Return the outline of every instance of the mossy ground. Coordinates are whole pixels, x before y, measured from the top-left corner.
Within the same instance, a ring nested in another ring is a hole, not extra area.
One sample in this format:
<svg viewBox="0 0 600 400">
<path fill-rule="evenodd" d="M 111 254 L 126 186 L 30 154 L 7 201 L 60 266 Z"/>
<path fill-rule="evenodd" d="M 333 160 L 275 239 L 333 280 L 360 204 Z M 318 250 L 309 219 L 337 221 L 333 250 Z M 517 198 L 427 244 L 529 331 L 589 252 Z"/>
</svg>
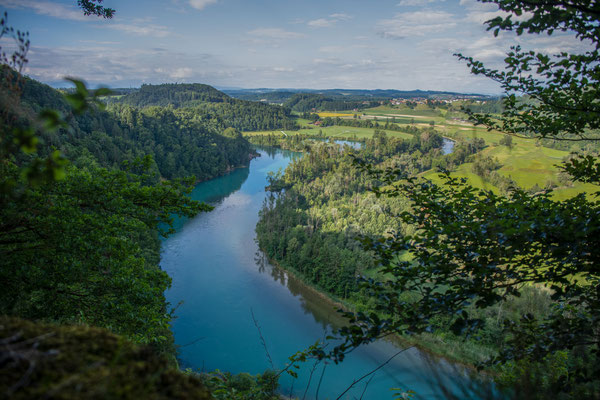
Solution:
<svg viewBox="0 0 600 400">
<path fill-rule="evenodd" d="M 138 346 L 106 330 L 82 325 L 66 326 L 39 323 L 4 316 L 0 318 L 0 398 L 23 399 L 145 399 L 153 400 L 172 399 L 213 399 L 198 377 L 183 373 L 171 366 L 167 358 L 158 356 L 149 348 Z"/>
</svg>

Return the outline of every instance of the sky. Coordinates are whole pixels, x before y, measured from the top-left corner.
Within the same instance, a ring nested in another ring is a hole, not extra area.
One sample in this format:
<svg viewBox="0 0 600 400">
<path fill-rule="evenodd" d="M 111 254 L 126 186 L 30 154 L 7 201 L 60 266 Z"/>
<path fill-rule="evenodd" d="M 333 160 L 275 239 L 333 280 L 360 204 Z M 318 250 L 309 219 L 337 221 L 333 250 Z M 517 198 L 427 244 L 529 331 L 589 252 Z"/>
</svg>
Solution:
<svg viewBox="0 0 600 400">
<path fill-rule="evenodd" d="M 525 48 L 553 53 L 577 50 L 582 45 L 567 35 L 525 35 L 518 37 L 512 33 L 501 33 L 498 38 L 486 31 L 483 22 L 498 14 L 497 6 L 470 0 L 289 0 L 104 0 L 103 4 L 116 10 L 114 18 L 110 20 L 84 15 L 76 6 L 76 0 L 0 0 L 0 12 L 8 12 L 8 25 L 29 33 L 31 45 L 25 74 L 56 87 L 66 87 L 65 75 L 84 79 L 90 86 L 137 87 L 145 83 L 204 83 L 223 88 L 268 88 L 441 90 L 468 93 L 499 94 L 502 89 L 488 78 L 472 76 L 467 66 L 452 54 L 459 52 L 484 62 L 490 66 L 501 67 L 503 58 L 511 45 L 519 44 Z M 3 50 L 10 49 L 10 40 L 5 37 L 0 42 Z"/>
</svg>

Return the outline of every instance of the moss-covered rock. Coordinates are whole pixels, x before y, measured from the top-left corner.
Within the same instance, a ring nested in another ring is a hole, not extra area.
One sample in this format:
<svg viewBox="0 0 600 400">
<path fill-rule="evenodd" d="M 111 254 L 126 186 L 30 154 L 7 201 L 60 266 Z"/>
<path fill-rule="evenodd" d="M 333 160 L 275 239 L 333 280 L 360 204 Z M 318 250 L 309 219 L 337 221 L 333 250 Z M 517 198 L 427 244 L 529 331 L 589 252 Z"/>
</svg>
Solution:
<svg viewBox="0 0 600 400">
<path fill-rule="evenodd" d="M 0 317 L 0 398 L 21 399 L 171 399 L 213 399 L 209 391 L 197 377 L 183 373 L 171 366 L 166 358 L 158 356 L 147 347 L 140 347 L 104 329 L 82 326 L 62 326 L 38 323 L 10 317 Z"/>
</svg>

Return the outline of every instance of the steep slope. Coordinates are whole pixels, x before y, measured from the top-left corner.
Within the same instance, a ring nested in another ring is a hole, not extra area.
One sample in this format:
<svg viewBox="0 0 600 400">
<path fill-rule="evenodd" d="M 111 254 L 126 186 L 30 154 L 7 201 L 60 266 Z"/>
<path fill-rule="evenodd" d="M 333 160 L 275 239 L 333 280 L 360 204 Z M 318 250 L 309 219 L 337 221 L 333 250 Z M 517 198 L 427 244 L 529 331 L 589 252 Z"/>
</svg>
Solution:
<svg viewBox="0 0 600 400">
<path fill-rule="evenodd" d="M 69 126 L 52 132 L 45 131 L 41 133 L 42 142 L 38 151 L 43 155 L 56 148 L 77 164 L 79 160 L 93 158 L 103 167 L 120 168 L 123 162 L 148 155 L 154 158 L 153 170 L 163 177 L 169 179 L 194 175 L 199 181 L 218 176 L 237 166 L 246 165 L 254 153 L 249 143 L 241 135 L 221 134 L 231 125 L 221 119 L 215 123 L 213 115 L 197 110 L 192 113 L 167 107 L 138 108 L 120 104 L 109 107 L 108 111 L 99 110 L 76 117 L 71 114 L 69 105 L 58 91 L 31 79 L 24 78 L 21 97 L 10 99 L 12 112 L 17 125 L 28 126 L 37 113 L 45 109 L 54 109 L 66 116 Z M 211 88 L 205 99 L 223 99 L 227 96 Z M 169 91 L 158 91 L 167 96 Z"/>
</svg>

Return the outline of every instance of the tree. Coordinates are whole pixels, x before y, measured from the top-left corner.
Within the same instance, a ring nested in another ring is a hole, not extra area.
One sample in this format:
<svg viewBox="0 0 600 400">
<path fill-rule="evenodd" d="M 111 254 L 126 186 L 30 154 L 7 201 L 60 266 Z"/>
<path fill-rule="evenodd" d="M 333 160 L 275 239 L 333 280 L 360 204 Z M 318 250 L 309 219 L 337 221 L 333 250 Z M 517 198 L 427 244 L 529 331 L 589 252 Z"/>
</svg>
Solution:
<svg viewBox="0 0 600 400">
<path fill-rule="evenodd" d="M 102 6 L 101 4 L 104 0 L 78 0 L 77 2 L 78 6 L 82 9 L 85 15 L 93 15 L 109 19 L 114 16 L 115 10 L 113 9 Z"/>
<path fill-rule="evenodd" d="M 600 96 L 600 68 L 598 64 L 600 43 L 600 2 L 587 0 L 479 0 L 484 3 L 495 3 L 507 16 L 499 16 L 487 22 L 488 28 L 498 35 L 500 31 L 515 31 L 519 36 L 524 33 L 552 35 L 555 31 L 570 32 L 584 44 L 588 44 L 589 50 L 581 54 L 562 53 L 550 55 L 535 51 L 525 51 L 519 46 L 512 46 L 505 59 L 506 69 L 502 71 L 486 68 L 483 63 L 461 54 L 457 55 L 461 60 L 465 60 L 474 75 L 483 75 L 499 83 L 505 92 L 504 110 L 500 119 L 488 115 L 471 113 L 473 119 L 477 122 L 506 133 L 519 136 L 549 138 L 556 140 L 581 140 L 600 139 L 598 132 L 600 125 L 600 105 L 597 100 Z M 519 94 L 526 94 L 532 101 L 521 101 Z"/>
<path fill-rule="evenodd" d="M 346 341 L 330 354 L 338 360 L 350 349 L 391 333 L 412 334 L 434 330 L 439 319 L 448 323 L 456 334 L 475 335 L 484 327 L 480 312 L 519 296 L 529 286 L 543 287 L 552 296 L 553 308 L 544 315 L 522 314 L 519 319 L 505 320 L 502 329 L 502 345 L 497 355 L 488 361 L 486 365 L 525 365 L 528 372 L 561 354 L 569 354 L 569 360 L 546 388 L 554 394 L 595 398 L 600 396 L 600 225 L 600 194 L 580 195 L 566 201 L 553 201 L 549 191 L 531 194 L 515 187 L 507 197 L 476 189 L 444 173 L 445 185 L 439 186 L 427 181 L 402 177 L 399 170 L 377 171 L 358 159 L 357 164 L 377 175 L 383 184 L 373 190 L 379 196 L 404 196 L 412 202 L 412 211 L 400 214 L 399 220 L 418 229 L 409 236 L 398 232 L 384 239 L 363 238 L 363 245 L 375 253 L 387 280 L 361 279 L 362 289 L 371 294 L 377 303 L 377 314 L 347 313 L 353 323 L 339 332 Z M 504 110 L 500 116 L 470 113 L 473 121 L 515 136 L 579 141 L 599 138 L 600 118 L 600 56 L 600 2 L 578 0 L 479 0 L 485 3 L 495 3 L 507 15 L 487 21 L 488 28 L 496 35 L 501 31 L 552 35 L 555 31 L 572 32 L 579 40 L 590 44 L 590 50 L 582 54 L 548 55 L 515 47 L 507 54 L 505 71 L 491 70 L 470 57 L 457 56 L 467 62 L 474 74 L 481 74 L 499 82 L 505 91 Z M 591 155 L 579 155 L 561 167 L 577 181 L 600 184 L 600 162 Z M 542 387 L 533 386 L 527 396 L 544 397 Z M 398 261 L 398 255 L 408 251 L 414 258 L 410 261 Z"/>
<path fill-rule="evenodd" d="M 506 135 L 502 138 L 500 139 L 499 144 L 507 147 L 510 149 L 512 148 L 513 144 L 513 140 L 511 135 Z"/>
</svg>

